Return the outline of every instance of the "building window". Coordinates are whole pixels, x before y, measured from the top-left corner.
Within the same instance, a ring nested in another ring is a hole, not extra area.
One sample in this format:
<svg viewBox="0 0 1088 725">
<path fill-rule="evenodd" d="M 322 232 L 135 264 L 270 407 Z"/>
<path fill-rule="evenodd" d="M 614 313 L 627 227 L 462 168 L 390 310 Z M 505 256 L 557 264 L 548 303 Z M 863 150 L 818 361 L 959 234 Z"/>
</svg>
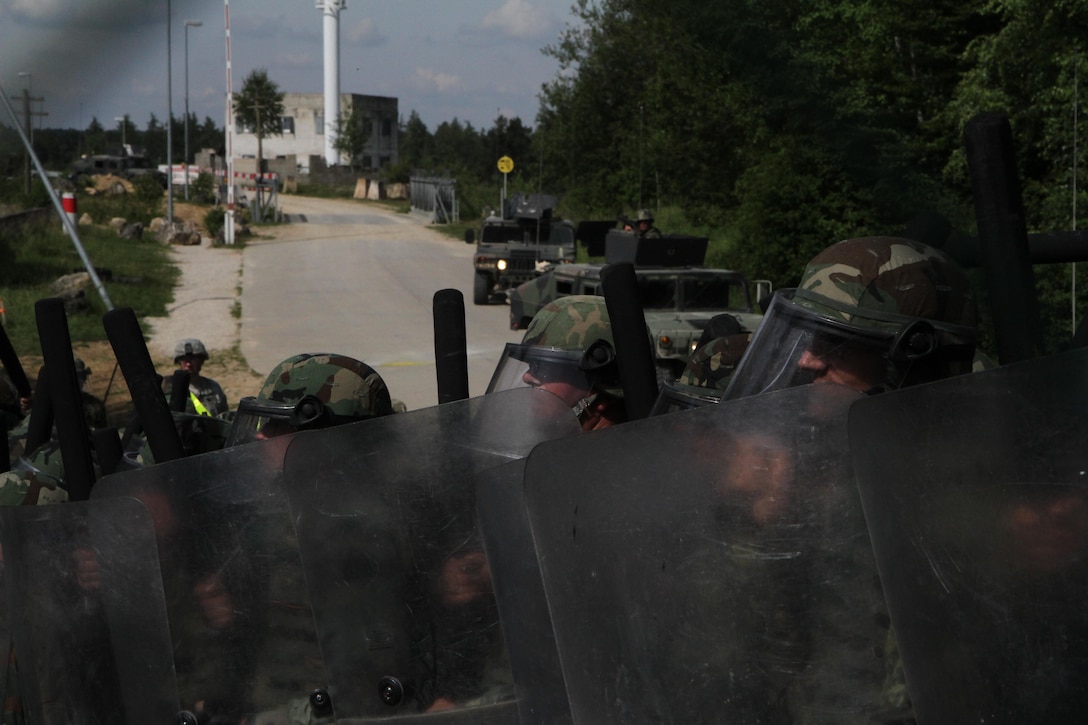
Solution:
<svg viewBox="0 0 1088 725">
<path fill-rule="evenodd" d="M 281 131 L 285 134 L 295 134 L 295 118 L 288 116 L 283 116 L 281 119 Z"/>
<path fill-rule="evenodd" d="M 316 135 L 324 135 L 324 117 L 323 113 L 315 112 L 314 118 L 315 126 L 314 131 Z"/>
<path fill-rule="evenodd" d="M 383 119 L 381 126 L 381 133 L 382 137 L 389 138 L 392 134 L 392 128 L 390 119 Z"/>
</svg>

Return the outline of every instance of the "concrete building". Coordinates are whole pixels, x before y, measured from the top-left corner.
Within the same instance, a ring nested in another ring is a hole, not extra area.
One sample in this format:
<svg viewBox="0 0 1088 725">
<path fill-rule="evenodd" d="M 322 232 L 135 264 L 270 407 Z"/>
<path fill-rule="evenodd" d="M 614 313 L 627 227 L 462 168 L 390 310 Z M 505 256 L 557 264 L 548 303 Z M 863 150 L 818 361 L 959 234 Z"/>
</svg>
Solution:
<svg viewBox="0 0 1088 725">
<path fill-rule="evenodd" d="M 323 165 L 326 124 L 324 116 L 324 96 L 319 93 L 285 93 L 283 99 L 282 136 L 269 136 L 262 139 L 262 155 L 266 160 L 293 155 L 297 157 L 300 172 L 308 173 L 312 164 Z M 353 94 L 341 94 L 341 113 L 347 117 L 355 107 L 361 109 L 372 124 L 373 131 L 362 157 L 362 169 L 375 170 L 397 162 L 398 98 Z M 236 124 L 233 145 L 235 158 L 257 157 L 257 137 L 252 131 Z M 347 165 L 348 158 L 341 156 L 341 164 Z"/>
</svg>

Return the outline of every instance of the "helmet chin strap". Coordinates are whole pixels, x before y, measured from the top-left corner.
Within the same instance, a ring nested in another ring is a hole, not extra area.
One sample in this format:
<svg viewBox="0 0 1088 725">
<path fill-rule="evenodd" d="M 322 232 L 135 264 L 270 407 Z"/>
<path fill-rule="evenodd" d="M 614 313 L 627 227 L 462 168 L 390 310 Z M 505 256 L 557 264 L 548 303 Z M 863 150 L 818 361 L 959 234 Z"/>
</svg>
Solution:
<svg viewBox="0 0 1088 725">
<path fill-rule="evenodd" d="M 571 408 L 579 422 L 583 422 L 583 416 L 589 408 L 598 397 L 598 393 L 591 393 L 590 395 L 580 400 Z"/>
</svg>

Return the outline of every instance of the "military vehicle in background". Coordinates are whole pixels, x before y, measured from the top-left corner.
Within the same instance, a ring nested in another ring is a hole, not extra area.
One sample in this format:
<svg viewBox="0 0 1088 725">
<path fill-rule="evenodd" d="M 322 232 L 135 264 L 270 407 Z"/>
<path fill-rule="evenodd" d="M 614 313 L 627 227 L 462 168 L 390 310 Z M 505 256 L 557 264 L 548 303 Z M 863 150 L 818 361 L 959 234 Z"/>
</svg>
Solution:
<svg viewBox="0 0 1088 725">
<path fill-rule="evenodd" d="M 509 291 L 511 330 L 526 329 L 536 313 L 552 300 L 569 295 L 602 295 L 601 271 L 606 264 L 629 263 L 634 265 L 642 305 L 661 378 L 670 379 L 679 376 L 710 320 L 717 315 L 727 313 L 734 315 L 746 331 L 754 331 L 762 316 L 757 301 L 771 292 L 771 284 L 765 281 L 751 283 L 741 272 L 703 267 L 708 242 L 706 238 L 676 235 L 642 240 L 630 231 L 610 230 L 604 238 L 605 263 L 577 263 L 560 266 Z"/>
<path fill-rule="evenodd" d="M 142 176 L 150 176 L 156 179 L 165 189 L 167 185 L 166 175 L 157 169 L 153 163 L 141 152 L 135 151 L 131 145 L 126 144 L 118 149 L 112 149 L 113 153 L 85 155 L 74 163 L 69 178 L 73 183 L 79 184 L 89 176 L 102 175 L 112 175 L 132 181 Z"/>
<path fill-rule="evenodd" d="M 474 269 L 473 302 L 478 305 L 488 304 L 492 298 L 549 270 L 553 265 L 572 263 L 575 258 L 576 230 L 573 223 L 552 217 L 557 200 L 556 196 L 541 194 L 522 195 L 518 193 L 504 200 L 501 216 L 491 215 L 482 221 L 477 238 L 475 230 L 466 230 L 465 243 L 476 244 L 476 251 L 473 259 Z"/>
</svg>

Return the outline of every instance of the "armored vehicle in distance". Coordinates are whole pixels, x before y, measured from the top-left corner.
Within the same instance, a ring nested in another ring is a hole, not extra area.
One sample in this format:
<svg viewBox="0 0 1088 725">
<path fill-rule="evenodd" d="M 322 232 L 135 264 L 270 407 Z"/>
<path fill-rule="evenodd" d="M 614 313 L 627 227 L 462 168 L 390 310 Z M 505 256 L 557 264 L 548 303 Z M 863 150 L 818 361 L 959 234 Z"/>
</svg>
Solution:
<svg viewBox="0 0 1088 725">
<path fill-rule="evenodd" d="M 78 182 L 81 178 L 98 175 L 114 175 L 131 181 L 141 176 L 152 176 L 165 188 L 167 184 L 166 175 L 157 169 L 146 156 L 127 144 L 106 154 L 85 155 L 72 165 L 72 172 L 69 178 L 74 182 Z"/>
<path fill-rule="evenodd" d="M 573 262 L 575 258 L 575 227 L 571 222 L 553 218 L 552 213 L 557 201 L 555 196 L 540 194 L 515 194 L 505 200 L 501 216 L 490 216 L 482 222 L 478 235 L 471 229 L 466 232 L 466 243 L 475 243 L 473 301 L 477 305 L 487 304 L 497 295 L 535 278 L 555 265 Z"/>
<path fill-rule="evenodd" d="M 630 263 L 634 265 L 641 302 L 653 343 L 656 362 L 662 377 L 673 378 L 679 375 L 710 320 L 718 314 L 727 313 L 734 315 L 746 331 L 754 331 L 761 317 L 757 300 L 771 291 L 769 282 L 750 283 L 741 272 L 703 267 L 708 242 L 706 238 L 672 235 L 643 240 L 632 233 L 612 229 L 604 238 L 606 264 Z M 550 301 L 568 295 L 602 295 L 601 272 L 605 263 L 578 263 L 558 267 L 509 291 L 511 330 L 526 329 L 533 316 Z"/>
</svg>

